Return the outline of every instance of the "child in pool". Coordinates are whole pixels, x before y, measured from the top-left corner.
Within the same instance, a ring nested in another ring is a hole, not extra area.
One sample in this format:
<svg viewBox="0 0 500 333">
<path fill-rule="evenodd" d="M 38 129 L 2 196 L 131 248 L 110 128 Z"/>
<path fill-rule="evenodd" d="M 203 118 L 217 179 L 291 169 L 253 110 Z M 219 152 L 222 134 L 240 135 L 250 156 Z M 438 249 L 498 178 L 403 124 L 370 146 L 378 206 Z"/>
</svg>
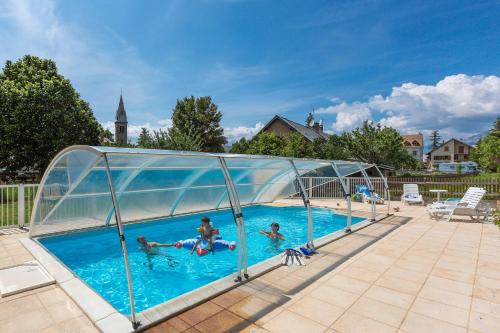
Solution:
<svg viewBox="0 0 500 333">
<path fill-rule="evenodd" d="M 267 236 L 268 238 L 278 240 L 285 240 L 285 237 L 280 233 L 279 232 L 280 227 L 278 223 L 274 222 L 271 225 L 271 231 L 261 230 L 258 232 L 260 233 Z"/>
<path fill-rule="evenodd" d="M 166 243 L 166 244 L 155 242 L 148 242 L 145 237 L 141 235 L 137 237 L 137 240 L 140 245 L 141 250 L 149 254 L 157 254 L 158 252 L 158 247 L 171 247 L 176 245 L 172 243 Z"/>
<path fill-rule="evenodd" d="M 213 236 L 214 227 L 211 225 L 210 218 L 206 216 L 201 219 L 202 224 L 201 225 L 198 229 L 200 232 L 201 236 L 195 243 L 190 253 L 191 254 L 196 250 L 201 240 L 204 240 L 208 242 L 208 250 L 210 251 L 212 250 Z"/>
</svg>

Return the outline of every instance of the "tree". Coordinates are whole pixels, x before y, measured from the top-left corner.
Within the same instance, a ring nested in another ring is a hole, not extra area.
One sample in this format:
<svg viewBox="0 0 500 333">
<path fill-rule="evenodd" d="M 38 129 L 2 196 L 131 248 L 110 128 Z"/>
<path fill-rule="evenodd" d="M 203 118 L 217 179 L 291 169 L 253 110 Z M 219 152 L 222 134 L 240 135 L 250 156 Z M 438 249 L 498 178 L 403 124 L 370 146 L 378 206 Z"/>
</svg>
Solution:
<svg viewBox="0 0 500 333">
<path fill-rule="evenodd" d="M 12 171 L 27 169 L 42 172 L 57 153 L 68 146 L 78 144 L 98 145 L 101 138 L 106 136 L 101 126 L 96 120 L 88 103 L 82 99 L 72 86 L 70 81 L 58 73 L 56 65 L 54 61 L 27 55 L 15 62 L 7 61 L 0 75 L 0 167 Z"/>
<path fill-rule="evenodd" d="M 484 171 L 500 172 L 500 117 L 498 117 L 488 135 L 483 138 L 480 138 L 476 144 L 476 146 L 473 150 L 471 156 L 473 160 L 477 162 Z"/>
<path fill-rule="evenodd" d="M 142 148 L 154 148 L 154 145 L 153 138 L 150 132 L 145 128 L 141 128 L 141 132 L 138 138 L 137 145 Z"/>
<path fill-rule="evenodd" d="M 430 146 L 431 150 L 438 148 L 442 144 L 441 135 L 440 135 L 438 130 L 435 130 L 431 132 L 430 139 Z"/>
<path fill-rule="evenodd" d="M 252 139 L 249 143 L 249 148 L 247 154 L 268 155 L 281 156 L 282 154 L 285 143 L 284 139 L 272 132 L 261 132 Z"/>
<path fill-rule="evenodd" d="M 201 97 L 190 96 L 178 101 L 177 102 L 172 115 L 173 126 L 168 131 L 168 135 L 172 141 L 173 147 L 181 147 L 187 150 L 197 150 L 211 152 L 224 152 L 223 146 L 227 141 L 223 134 L 223 129 L 220 125 L 222 114 L 219 112 L 216 104 L 212 102 L 211 97 L 207 96 Z"/>
<path fill-rule="evenodd" d="M 309 112 L 307 115 L 307 117 L 305 121 L 305 126 L 310 126 L 313 121 L 314 121 L 314 117 L 313 112 Z"/>
<path fill-rule="evenodd" d="M 240 154 L 247 154 L 249 150 L 249 141 L 245 138 L 244 137 L 239 140 L 233 143 L 233 144 L 231 147 L 231 153 Z"/>
<path fill-rule="evenodd" d="M 344 133 L 342 136 L 345 141 L 345 145 L 351 156 L 355 159 L 365 162 L 380 165 L 384 164 L 400 168 L 404 167 L 409 168 L 417 167 L 417 161 L 410 156 L 402 144 L 402 138 L 396 130 L 390 127 L 383 127 L 379 124 L 375 125 L 366 120 L 361 127 L 354 130 L 350 133 Z"/>
<path fill-rule="evenodd" d="M 312 144 L 306 140 L 303 136 L 297 133 L 293 132 L 284 137 L 284 145 L 282 149 L 281 155 L 288 157 L 295 157 L 299 158 L 310 157 L 313 155 Z"/>
</svg>

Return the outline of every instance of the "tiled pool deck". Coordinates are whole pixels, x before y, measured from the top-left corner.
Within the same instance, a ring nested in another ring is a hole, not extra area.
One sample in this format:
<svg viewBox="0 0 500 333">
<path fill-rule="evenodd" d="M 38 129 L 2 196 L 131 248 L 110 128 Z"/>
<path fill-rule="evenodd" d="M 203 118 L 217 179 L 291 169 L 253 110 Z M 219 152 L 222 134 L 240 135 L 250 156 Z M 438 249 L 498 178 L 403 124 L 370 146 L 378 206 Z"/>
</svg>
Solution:
<svg viewBox="0 0 500 333">
<path fill-rule="evenodd" d="M 149 329 L 149 332 L 385 332 L 500 332 L 500 229 L 490 224 L 436 221 L 429 219 L 423 207 L 410 207 L 392 203 L 402 208 L 400 213 L 323 247 L 308 263 L 306 267 L 282 267 Z M 87 317 L 59 287 L 55 285 L 0 299 L 0 332 L 93 332 L 97 331 Z M 31 260 L 31 256 L 17 240 L 27 234 L 0 236 L 0 267 Z M 330 200 L 326 201 L 313 200 L 313 204 L 338 208 L 337 203 L 343 206 L 341 201 Z M 356 204 L 352 207 L 358 212 L 368 212 L 369 205 Z"/>
</svg>

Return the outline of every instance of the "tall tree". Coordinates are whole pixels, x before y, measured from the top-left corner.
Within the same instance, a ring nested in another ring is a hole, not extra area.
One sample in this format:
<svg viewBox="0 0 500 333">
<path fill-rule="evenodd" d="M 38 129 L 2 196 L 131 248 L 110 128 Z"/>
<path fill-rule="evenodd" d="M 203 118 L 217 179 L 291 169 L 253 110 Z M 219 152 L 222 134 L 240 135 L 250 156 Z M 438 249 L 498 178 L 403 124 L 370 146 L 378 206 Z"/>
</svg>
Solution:
<svg viewBox="0 0 500 333">
<path fill-rule="evenodd" d="M 218 111 L 218 107 L 212 100 L 210 96 L 198 97 L 191 96 L 177 101 L 175 108 L 173 110 L 172 119 L 173 123 L 172 128 L 168 129 L 168 134 L 174 144 L 175 147 L 184 147 L 192 151 L 196 146 L 200 151 L 215 152 L 224 152 L 224 145 L 227 141 L 223 134 L 223 129 L 220 125 L 222 114 Z"/>
<path fill-rule="evenodd" d="M 282 149 L 281 155 L 283 156 L 300 158 L 309 157 L 313 155 L 313 151 L 311 143 L 309 142 L 300 134 L 292 132 L 288 134 L 288 135 L 284 137 L 284 145 Z"/>
<path fill-rule="evenodd" d="M 138 138 L 137 145 L 142 148 L 154 148 L 154 145 L 153 138 L 150 132 L 145 128 L 141 128 L 141 132 Z"/>
<path fill-rule="evenodd" d="M 433 130 L 435 131 L 432 131 L 429 140 L 430 138 L 430 147 L 431 149 L 435 149 L 437 148 L 442 144 L 441 135 L 440 135 L 438 130 Z"/>
<path fill-rule="evenodd" d="M 68 79 L 58 73 L 56 65 L 54 61 L 28 55 L 15 62 L 7 61 L 0 75 L 0 168 L 5 168 L 12 171 L 27 169 L 36 170 L 42 173 L 53 157 L 61 150 L 70 145 L 81 144 L 96 145 L 100 143 L 100 138 L 106 137 L 102 127 L 96 120 L 88 103 L 80 98 Z"/>
<path fill-rule="evenodd" d="M 305 122 L 305 126 L 310 126 L 311 124 L 314 120 L 314 116 L 313 112 L 309 112 L 307 115 Z"/>
<path fill-rule="evenodd" d="M 390 127 L 383 127 L 379 124 L 375 125 L 366 120 L 361 127 L 354 130 L 350 133 L 345 133 L 343 136 L 348 150 L 352 157 L 361 161 L 380 165 L 384 164 L 400 168 L 404 167 L 409 168 L 413 168 L 417 166 L 417 161 L 410 156 L 402 144 L 402 138 L 396 130 Z"/>
<path fill-rule="evenodd" d="M 477 162 L 484 171 L 500 172 L 500 117 L 498 117 L 495 122 L 492 128 L 486 136 L 482 138 L 480 138 L 476 144 L 476 146 L 473 150 L 471 156 L 473 160 Z"/>
</svg>

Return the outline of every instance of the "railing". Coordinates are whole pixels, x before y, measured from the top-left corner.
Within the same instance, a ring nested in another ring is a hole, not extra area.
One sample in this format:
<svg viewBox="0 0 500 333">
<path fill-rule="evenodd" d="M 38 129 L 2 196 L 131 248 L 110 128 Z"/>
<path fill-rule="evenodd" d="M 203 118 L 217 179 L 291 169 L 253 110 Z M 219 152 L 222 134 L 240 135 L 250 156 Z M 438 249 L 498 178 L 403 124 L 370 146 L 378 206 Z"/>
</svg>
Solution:
<svg viewBox="0 0 500 333">
<path fill-rule="evenodd" d="M 456 197 L 461 198 L 470 186 L 481 187 L 487 191 L 485 197 L 486 200 L 496 200 L 500 199 L 500 178 L 466 177 L 443 177 L 423 176 L 421 177 L 391 177 L 387 178 L 392 200 L 399 200 L 402 194 L 403 188 L 403 184 L 413 183 L 419 185 L 419 192 L 426 198 L 431 200 L 436 198 L 436 194 L 429 191 L 433 189 L 443 189 L 449 192 L 441 194 L 441 198 Z M 339 180 L 334 177 L 303 177 L 302 180 L 310 198 L 342 198 L 343 194 Z M 356 185 L 366 185 L 365 179 L 361 177 L 347 177 L 346 180 L 349 188 L 352 194 L 356 193 L 355 189 Z M 384 185 L 381 177 L 370 178 L 373 184 L 375 192 L 382 196 L 384 193 Z"/>
<path fill-rule="evenodd" d="M 496 177 L 468 176 L 414 176 L 412 177 L 390 177 L 387 179 L 391 194 L 396 200 L 399 199 L 403 192 L 403 184 L 418 184 L 420 193 L 426 198 L 436 198 L 438 194 L 429 191 L 433 189 L 438 189 L 447 190 L 447 193 L 441 193 L 440 198 L 447 198 L 454 197 L 461 198 L 469 187 L 480 187 L 486 189 L 485 200 L 500 200 L 500 176 Z"/>
<path fill-rule="evenodd" d="M 301 178 L 310 198 L 342 198 L 343 196 L 342 187 L 337 177 L 303 177 Z M 366 185 L 366 180 L 362 177 L 347 177 L 346 182 L 351 194 L 356 193 L 356 185 Z M 384 192 L 384 184 L 383 179 L 378 177 L 379 178 L 370 178 L 374 187 L 375 192 L 383 196 Z M 294 195 L 298 197 L 298 194 Z"/>
<path fill-rule="evenodd" d="M 34 201 L 38 187 L 38 184 L 17 184 L 15 185 L 0 185 L 0 228 L 18 226 L 22 227 L 29 223 Z"/>
</svg>

